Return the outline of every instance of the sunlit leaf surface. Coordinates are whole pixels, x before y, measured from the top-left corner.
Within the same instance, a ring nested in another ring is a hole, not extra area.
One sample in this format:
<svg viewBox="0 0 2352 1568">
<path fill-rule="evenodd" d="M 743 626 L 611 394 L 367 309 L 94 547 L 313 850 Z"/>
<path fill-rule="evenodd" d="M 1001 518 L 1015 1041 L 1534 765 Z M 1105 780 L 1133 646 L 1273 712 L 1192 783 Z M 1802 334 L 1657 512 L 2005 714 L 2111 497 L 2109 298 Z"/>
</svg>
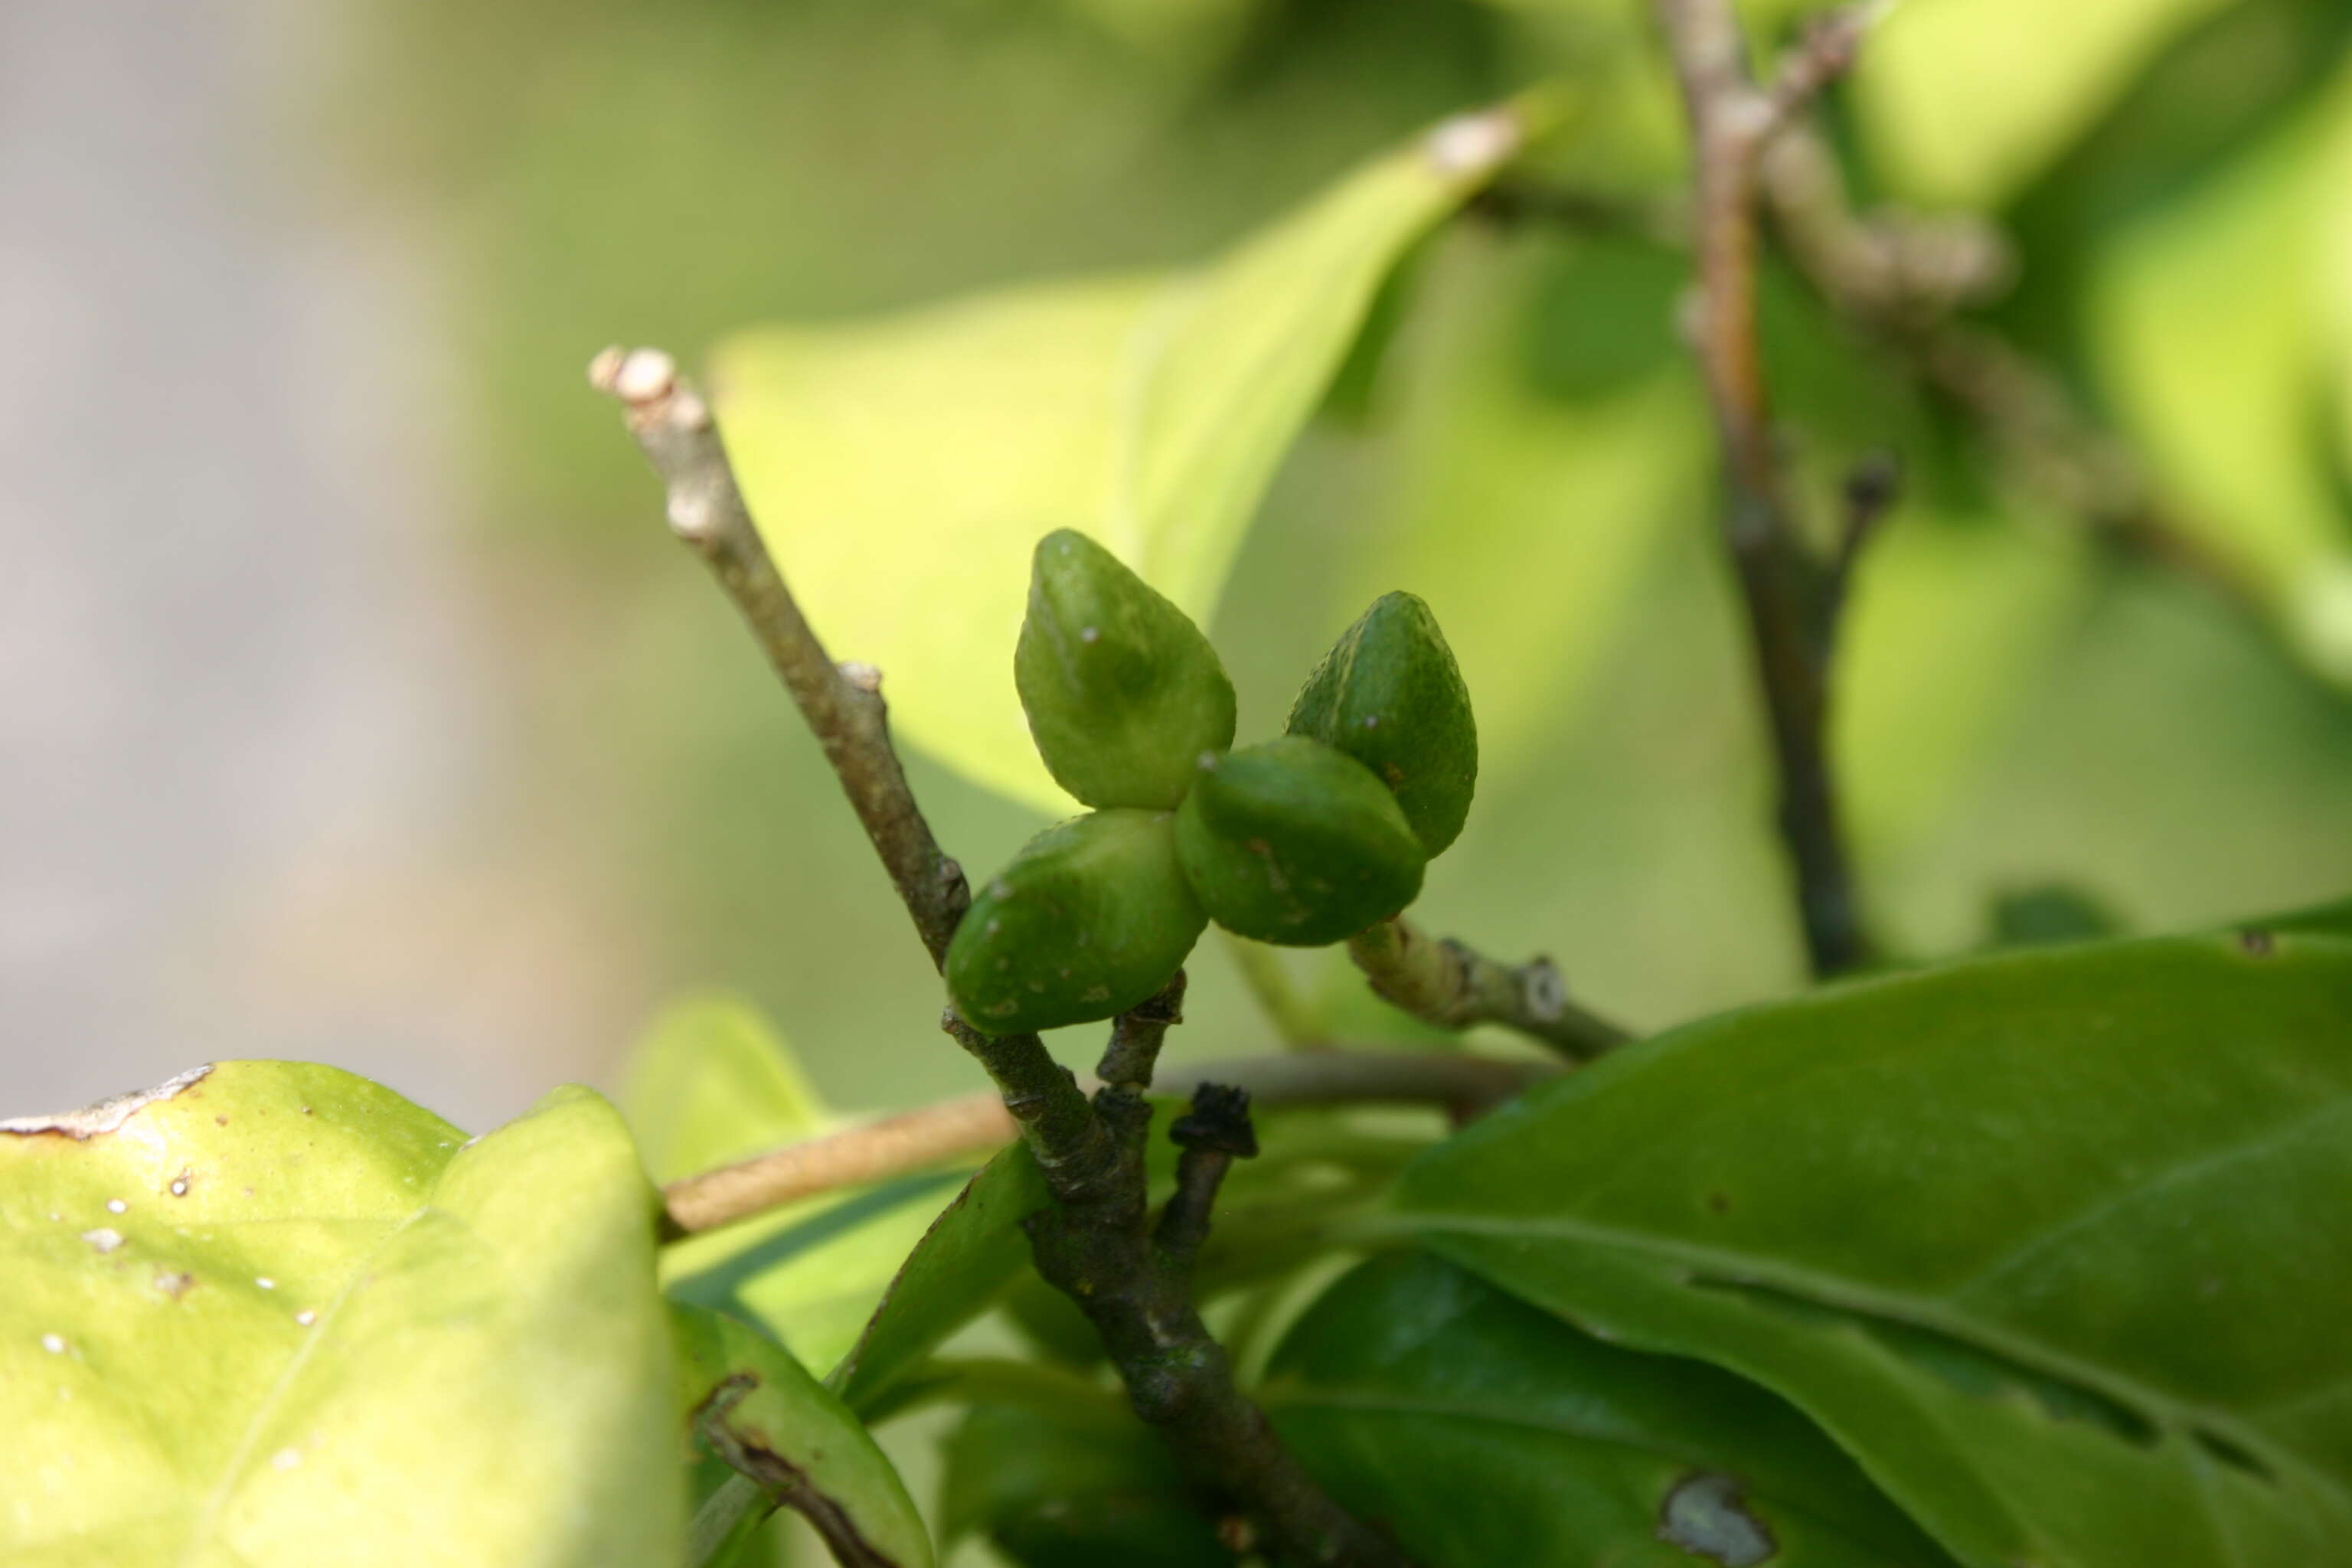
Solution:
<svg viewBox="0 0 2352 1568">
<path fill-rule="evenodd" d="M 661 1564 L 677 1561 L 685 1516 L 672 1411 L 669 1332 L 653 1283 L 652 1197 L 618 1116 L 585 1089 L 559 1089 L 527 1116 L 476 1142 L 384 1089 L 329 1067 L 232 1061 L 92 1114 L 9 1122 L 0 1135 L 0 1559 L 25 1563 L 248 1568 L 319 1564 Z"/>
</svg>

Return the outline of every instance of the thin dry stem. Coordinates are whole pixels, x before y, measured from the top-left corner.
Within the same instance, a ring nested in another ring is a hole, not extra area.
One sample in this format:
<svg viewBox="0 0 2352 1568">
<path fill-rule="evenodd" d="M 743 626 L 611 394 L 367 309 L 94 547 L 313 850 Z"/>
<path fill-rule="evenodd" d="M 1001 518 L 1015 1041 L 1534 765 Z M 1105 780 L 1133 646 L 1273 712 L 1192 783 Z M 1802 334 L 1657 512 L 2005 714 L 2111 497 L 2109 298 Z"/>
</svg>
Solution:
<svg viewBox="0 0 2352 1568">
<path fill-rule="evenodd" d="M 673 1182 L 663 1192 L 677 1234 L 700 1233 L 829 1191 L 878 1182 L 991 1152 L 1016 1139 L 1020 1129 L 997 1095 L 983 1091 L 803 1141 Z M 1441 1106 L 1460 1121 L 1471 1119 L 1558 1071 L 1540 1063 L 1521 1064 L 1462 1054 L 1332 1049 L 1304 1055 L 1289 1053 L 1181 1065 L 1158 1072 L 1157 1093 L 1187 1098 L 1205 1083 L 1224 1083 L 1246 1089 L 1260 1107 L 1391 1104 Z"/>
</svg>

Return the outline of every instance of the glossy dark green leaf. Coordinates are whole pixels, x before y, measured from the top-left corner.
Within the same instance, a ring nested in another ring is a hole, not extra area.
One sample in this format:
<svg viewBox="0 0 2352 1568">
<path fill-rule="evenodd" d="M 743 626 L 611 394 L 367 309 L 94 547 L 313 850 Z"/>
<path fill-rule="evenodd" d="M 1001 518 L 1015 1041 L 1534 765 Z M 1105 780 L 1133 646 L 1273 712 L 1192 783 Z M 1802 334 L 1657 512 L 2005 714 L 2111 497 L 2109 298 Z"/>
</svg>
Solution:
<svg viewBox="0 0 2352 1568">
<path fill-rule="evenodd" d="M 1218 1568 L 1235 1562 L 1189 1500 L 1184 1484 L 1160 1440 L 1108 1394 L 1099 1404 L 1066 1404 L 1052 1410 L 998 1405 L 975 1405 L 948 1442 L 940 1526 L 944 1542 L 979 1534 L 1021 1568 Z"/>
<path fill-rule="evenodd" d="M 899 1268 L 862 1334 L 826 1381 L 851 1407 L 868 1416 L 882 1405 L 894 1385 L 950 1335 L 987 1309 L 1028 1263 L 1028 1245 L 1020 1222 L 1048 1203 L 1042 1175 L 1025 1144 L 1015 1143 L 994 1157 L 940 1213 Z"/>
<path fill-rule="evenodd" d="M 1511 1291 L 1612 1341 L 1713 1361 L 1784 1394 L 1851 1451 L 1887 1492 L 1967 1564 L 2076 1568 L 2163 1563 L 2169 1568 L 2342 1562 L 2352 1536 L 2352 943 L 2289 933 L 2252 942 L 2212 936 L 2035 951 L 1847 986 L 1689 1026 L 1530 1094 L 1435 1152 L 1406 1177 L 1399 1202 L 1430 1247 Z"/>
<path fill-rule="evenodd" d="M 846 1405 L 778 1344 L 751 1327 L 699 1307 L 672 1303 L 671 1321 L 677 1356 L 677 1395 L 689 1443 L 713 1453 L 751 1485 L 722 1487 L 697 1521 L 742 1500 L 746 1490 L 803 1514 L 842 1560 L 866 1568 L 929 1568 L 934 1558 L 928 1532 L 896 1469 Z M 741 1510 L 738 1520 L 764 1510 L 764 1506 Z"/>
<path fill-rule="evenodd" d="M 1429 1254 L 1399 1253 L 1371 1260 L 1339 1282 L 1300 1319 L 1274 1359 L 1261 1397 L 1286 1438 L 1347 1507 L 1391 1530 L 1421 1568 L 1473 1568 L 1496 1563 L 1617 1564 L 1617 1568 L 1682 1568 L 1696 1553 L 1721 1563 L 1888 1568 L 1949 1563 L 1830 1440 L 1780 1398 L 1707 1364 L 1609 1346 Z"/>
<path fill-rule="evenodd" d="M 668 1335 L 653 1282 L 653 1197 L 619 1116 L 587 1089 L 559 1089 L 526 1115 L 476 1141 L 383 1087 L 325 1066 L 256 1060 L 223 1063 L 80 1113 L 0 1122 L 0 1561 L 68 1567 L 173 1563 L 187 1568 L 306 1568 L 315 1563 L 552 1568 L 676 1563 L 686 1516 L 671 1411 Z"/>
</svg>

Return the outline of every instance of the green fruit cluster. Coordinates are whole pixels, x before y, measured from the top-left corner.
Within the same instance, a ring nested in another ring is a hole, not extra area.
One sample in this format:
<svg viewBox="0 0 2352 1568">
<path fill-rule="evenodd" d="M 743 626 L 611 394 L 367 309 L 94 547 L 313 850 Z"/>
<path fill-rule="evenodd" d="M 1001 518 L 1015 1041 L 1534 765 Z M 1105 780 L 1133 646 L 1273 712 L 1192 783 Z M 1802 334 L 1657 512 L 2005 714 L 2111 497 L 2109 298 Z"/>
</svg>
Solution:
<svg viewBox="0 0 2352 1568">
<path fill-rule="evenodd" d="M 1424 864 L 1459 835 L 1475 789 L 1477 744 L 1466 689 L 1428 606 L 1406 593 L 1383 595 L 1337 643 L 1299 693 L 1283 738 L 1234 750 L 1234 692 L 1213 649 L 1190 618 L 1094 542 L 1065 529 L 1039 542 L 1013 673 L 1034 741 L 1052 776 L 1094 812 L 1042 832 L 978 892 L 949 950 L 946 973 L 953 1003 L 973 1027 L 1003 1035 L 1106 1018 L 1146 1000 L 1177 971 L 1210 919 L 1247 938 L 1290 946 L 1339 941 L 1403 909 L 1420 891 Z"/>
</svg>

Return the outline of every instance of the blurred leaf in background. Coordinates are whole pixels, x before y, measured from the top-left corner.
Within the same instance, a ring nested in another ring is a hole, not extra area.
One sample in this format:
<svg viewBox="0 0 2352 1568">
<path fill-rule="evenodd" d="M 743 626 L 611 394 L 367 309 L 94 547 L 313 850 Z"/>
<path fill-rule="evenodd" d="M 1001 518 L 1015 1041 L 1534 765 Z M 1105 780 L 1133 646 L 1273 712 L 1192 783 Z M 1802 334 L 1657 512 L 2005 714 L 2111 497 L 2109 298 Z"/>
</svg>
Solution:
<svg viewBox="0 0 2352 1568">
<path fill-rule="evenodd" d="M 605 868 L 665 982 L 736 985 L 788 1025 L 815 1080 L 843 1103 L 899 1102 L 969 1086 L 968 1064 L 930 1042 L 936 989 L 821 765 L 730 613 L 660 532 L 651 488 L 574 377 L 586 351 L 618 337 L 697 352 L 758 321 L 805 321 L 773 339 L 866 376 L 881 361 L 843 319 L 888 320 L 900 359 L 997 341 L 942 387 L 893 474 L 840 447 L 813 454 L 861 484 L 920 480 L 947 497 L 997 468 L 947 455 L 1046 412 L 1023 386 L 1058 384 L 1003 301 L 1112 348 L 1143 285 L 1035 280 L 1191 276 L 1423 124 L 1554 77 L 1575 92 L 1577 127 L 1513 172 L 1637 208 L 1670 196 L 1683 172 L 1680 120 L 1640 0 L 1427 1 L 1364 8 L 1312 0 L 970 0 L 907 5 L 427 1 L 383 10 L 371 130 L 379 158 L 447 237 L 481 477 L 477 547 L 519 647 L 537 769 L 528 817 L 548 853 Z M 2241 587 L 2233 599 L 2124 558 L 1889 344 L 1836 317 L 1794 276 L 1767 276 L 1766 345 L 1798 490 L 1826 526 L 1843 473 L 1868 452 L 1901 458 L 1907 492 L 1864 560 L 1844 641 L 1836 733 L 1870 902 L 1897 948 L 1921 953 L 1975 944 L 1999 892 L 2063 879 L 2141 930 L 2312 900 L 2352 880 L 2352 708 L 2310 676 L 2346 544 L 2347 301 L 2339 76 L 2352 18 L 2331 0 L 2107 0 L 2021 19 L 2007 3 L 1909 0 L 1883 24 L 1827 120 L 1858 196 L 1970 209 L 2013 237 L 2017 286 L 1976 313 L 2126 440 L 2155 493 Z M 1473 218 L 1422 243 L 1406 282 L 1369 299 L 1423 217 L 1371 244 L 1339 301 L 1380 328 L 1347 367 L 1338 418 L 1310 422 L 1255 507 L 1270 451 L 1259 446 L 1184 504 L 1214 520 L 1189 588 L 1240 688 L 1244 732 L 1276 725 L 1304 670 L 1373 593 L 1403 586 L 1432 599 L 1459 651 L 1492 746 L 1476 811 L 1424 895 L 1429 921 L 1487 946 L 1555 952 L 1591 999 L 1653 1024 L 1780 992 L 1798 978 L 1741 626 L 1713 532 L 1714 453 L 1674 322 L 1685 272 L 1670 222 L 1633 234 Z M 961 747 L 1013 799 L 918 758 L 914 782 L 947 842 L 969 866 L 998 864 L 1049 809 L 1006 696 Z M 833 566 L 804 584 L 814 616 L 845 616 L 924 545 L 888 547 L 811 515 L 786 561 L 823 542 Z M 1267 1031 L 1214 946 L 1199 958 L 1180 1053 L 1247 1049 Z M 861 396 L 803 399 L 824 422 L 888 426 L 908 407 L 864 380 Z M 954 668 L 1002 671 L 1017 613 L 1006 590 Z M 1014 584 L 1034 536 L 1065 517 L 1005 518 L 995 576 Z M 902 716 L 959 690 L 848 645 L 888 667 Z M 1743 8 L 1768 41 L 1808 9 L 1776 0 Z"/>
<path fill-rule="evenodd" d="M 1021 627 L 1030 547 L 1051 529 L 1075 526 L 1110 550 L 1196 618 L 1207 619 L 1270 475 L 1363 329 L 1369 310 L 1403 253 L 1521 147 L 1539 106 L 1520 103 L 1450 120 L 1333 186 L 1299 212 L 1203 267 L 1168 273 L 1024 287 L 902 314 L 822 328 L 768 327 L 735 336 L 720 347 L 712 371 L 719 415 L 747 501 L 830 648 L 884 668 L 898 731 L 978 781 L 1058 816 L 1074 804 L 1047 776 L 1029 741 L 1004 657 Z"/>
</svg>

